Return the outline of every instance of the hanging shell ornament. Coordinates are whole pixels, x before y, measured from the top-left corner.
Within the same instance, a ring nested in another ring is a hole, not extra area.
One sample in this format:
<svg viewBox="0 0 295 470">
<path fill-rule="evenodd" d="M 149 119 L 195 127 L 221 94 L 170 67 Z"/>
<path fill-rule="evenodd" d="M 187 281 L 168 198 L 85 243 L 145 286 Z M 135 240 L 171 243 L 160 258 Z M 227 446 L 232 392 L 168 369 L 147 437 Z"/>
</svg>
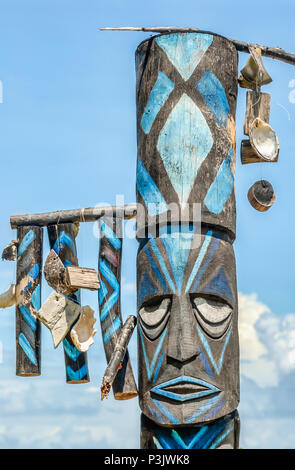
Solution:
<svg viewBox="0 0 295 470">
<path fill-rule="evenodd" d="M 94 345 L 94 335 L 98 332 L 92 327 L 96 321 L 94 317 L 94 311 L 88 306 L 83 306 L 79 319 L 72 328 L 70 333 L 73 342 L 78 350 L 82 352 L 86 352 L 93 343 Z"/>
<path fill-rule="evenodd" d="M 241 87 L 255 90 L 259 89 L 263 85 L 268 84 L 272 82 L 272 79 L 266 70 L 262 61 L 261 54 L 261 49 L 249 46 L 249 50 L 251 55 L 249 59 L 246 64 L 241 71 L 241 75 L 238 80 Z"/>
<path fill-rule="evenodd" d="M 253 149 L 258 156 L 263 160 L 269 162 L 277 161 L 279 152 L 279 142 L 277 137 L 270 125 L 259 118 L 256 118 L 252 123 L 250 128 L 249 135 L 250 143 Z"/>
<path fill-rule="evenodd" d="M 7 308 L 13 306 L 16 302 L 16 289 L 14 284 L 12 284 L 8 290 L 2 294 L 0 296 L 0 308 Z"/>
</svg>

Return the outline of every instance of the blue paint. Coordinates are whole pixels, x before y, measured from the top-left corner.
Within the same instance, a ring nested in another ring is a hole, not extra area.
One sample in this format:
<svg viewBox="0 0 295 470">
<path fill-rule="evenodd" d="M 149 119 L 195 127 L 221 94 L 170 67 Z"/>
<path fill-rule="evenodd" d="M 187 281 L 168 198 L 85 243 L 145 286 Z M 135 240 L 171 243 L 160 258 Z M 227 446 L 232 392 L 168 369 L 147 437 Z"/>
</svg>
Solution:
<svg viewBox="0 0 295 470">
<path fill-rule="evenodd" d="M 119 317 L 116 317 L 114 321 L 105 333 L 103 339 L 105 344 L 107 344 L 111 339 L 116 332 L 117 332 L 121 325 L 121 321 L 120 321 Z"/>
<path fill-rule="evenodd" d="M 25 286 L 24 291 L 25 292 L 27 292 L 30 288 L 33 283 L 32 281 L 28 281 L 30 282 Z"/>
<path fill-rule="evenodd" d="M 201 330 L 197 324 L 197 330 L 200 338 L 209 358 L 217 374 L 219 375 L 223 364 L 224 352 L 225 354 L 226 347 L 232 331 L 232 324 L 230 327 L 228 332 L 221 352 L 217 364 L 216 362 L 212 354 L 212 353 L 211 349 L 207 340 L 201 331 Z"/>
<path fill-rule="evenodd" d="M 199 271 L 197 275 L 192 288 L 191 287 L 191 292 L 196 292 L 198 286 L 202 278 L 202 277 L 208 266 L 211 262 L 218 248 L 220 241 L 219 237 L 214 237 L 212 241 L 212 244 L 209 252 L 205 262 L 202 267 Z"/>
<path fill-rule="evenodd" d="M 178 195 L 179 200 L 181 204 L 186 203 L 200 167 L 212 148 L 213 140 L 210 129 L 202 113 L 190 97 L 184 93 L 171 112 L 167 120 L 160 133 L 157 146 L 167 173 L 170 179 L 172 185 Z"/>
<path fill-rule="evenodd" d="M 233 426 L 230 427 L 215 441 L 213 445 L 211 445 L 210 449 L 216 449 L 216 448 L 225 438 L 233 429 Z"/>
<path fill-rule="evenodd" d="M 99 304 L 100 306 L 106 297 L 107 297 L 108 291 L 106 284 L 100 278 L 100 286 L 98 290 L 98 296 Z"/>
<path fill-rule="evenodd" d="M 195 263 L 188 280 L 187 283 L 186 287 L 185 292 L 189 292 L 192 283 L 201 265 L 210 243 L 212 239 L 212 230 L 209 230 L 206 234 L 201 248 L 199 252 Z"/>
<path fill-rule="evenodd" d="M 165 237 L 161 237 L 161 241 L 163 244 L 173 273 L 177 288 L 178 294 L 180 294 L 182 287 L 185 270 L 190 252 L 191 241 L 193 240 L 194 236 L 194 232 L 188 231 L 180 232 L 178 226 L 176 231 L 170 235 L 165 234 Z"/>
<path fill-rule="evenodd" d="M 121 241 L 109 226 L 102 220 L 100 220 L 100 229 L 102 233 L 112 245 L 115 249 L 119 250 L 120 249 L 122 244 Z"/>
<path fill-rule="evenodd" d="M 40 271 L 40 269 L 39 264 L 35 264 L 30 270 L 28 274 L 28 276 L 30 276 L 33 280 L 37 280 L 36 279 Z"/>
<path fill-rule="evenodd" d="M 213 378 L 214 376 L 209 363 L 201 347 L 199 347 L 198 350 L 200 358 L 200 359 L 202 362 L 206 371 L 210 378 Z"/>
<path fill-rule="evenodd" d="M 208 106 L 213 114 L 218 124 L 223 126 L 227 126 L 228 117 L 230 109 L 224 88 L 219 80 L 212 71 L 208 70 L 204 73 L 201 79 L 196 85 L 197 90 L 200 92 L 205 102 Z"/>
<path fill-rule="evenodd" d="M 215 396 L 210 399 L 206 400 L 204 404 L 199 408 L 197 412 L 192 415 L 192 416 L 185 420 L 185 424 L 190 424 L 194 422 L 196 418 L 197 418 L 214 405 L 219 398 L 219 395 Z"/>
<path fill-rule="evenodd" d="M 28 247 L 33 241 L 35 238 L 35 234 L 33 230 L 28 231 L 26 234 L 23 238 L 18 248 L 18 256 L 20 256 L 25 252 Z"/>
<path fill-rule="evenodd" d="M 69 266 L 72 266 L 74 264 L 72 262 L 66 259 L 65 259 L 64 263 L 63 263 L 65 268 Z"/>
<path fill-rule="evenodd" d="M 76 249 L 72 239 L 71 236 L 63 231 L 62 231 L 57 239 L 54 244 L 53 249 L 58 255 L 62 249 L 66 246 L 65 245 L 69 246 L 72 250 L 75 256 L 76 256 Z"/>
<path fill-rule="evenodd" d="M 161 384 L 150 390 L 157 394 L 173 400 L 182 402 L 203 397 L 214 394 L 221 391 L 213 385 L 199 379 L 187 376 L 181 376 Z M 191 383 L 196 385 L 200 385 L 208 389 L 202 391 L 190 394 L 179 394 L 168 391 L 163 389 L 173 385 L 184 383 Z"/>
<path fill-rule="evenodd" d="M 179 447 L 178 448 L 182 449 L 186 449 L 187 447 L 185 443 L 176 430 L 172 429 L 171 432 L 171 437 L 174 438 L 174 439 L 176 443 Z"/>
<path fill-rule="evenodd" d="M 196 68 L 209 47 L 212 44 L 213 36 L 209 34 L 189 33 L 187 34 L 174 34 L 164 35 L 155 39 L 157 43 L 167 55 L 170 61 L 182 76 L 184 80 L 188 80 Z"/>
<path fill-rule="evenodd" d="M 232 163 L 233 154 L 233 150 L 230 149 L 228 157 L 223 161 L 214 180 L 209 189 L 204 200 L 204 203 L 207 207 L 209 211 L 215 214 L 220 214 L 224 207 L 233 190 L 234 184 L 234 178 L 231 167 Z"/>
<path fill-rule="evenodd" d="M 163 417 L 158 411 L 153 408 L 149 406 L 147 406 L 147 408 L 149 412 L 150 415 L 156 419 L 154 420 L 158 423 L 162 423 L 163 424 L 167 423 L 166 419 L 164 418 Z"/>
<path fill-rule="evenodd" d="M 71 345 L 67 339 L 65 337 L 63 340 L 63 344 L 65 352 L 74 362 L 77 360 L 81 353 L 75 346 Z"/>
<path fill-rule="evenodd" d="M 152 250 L 154 252 L 155 256 L 163 274 L 164 274 L 165 278 L 169 285 L 171 290 L 175 293 L 176 289 L 174 284 L 172 280 L 164 260 L 155 240 L 156 239 L 150 238 L 149 242 Z"/>
<path fill-rule="evenodd" d="M 200 292 L 204 293 L 221 294 L 221 296 L 225 297 L 231 301 L 233 304 L 233 295 L 228 283 L 223 267 L 221 267 L 215 277 L 210 280 L 210 282 L 201 289 Z"/>
<path fill-rule="evenodd" d="M 100 260 L 99 265 L 99 269 L 101 273 L 107 280 L 111 286 L 114 290 L 114 291 L 111 296 L 107 299 L 101 311 L 101 321 L 104 321 L 105 319 L 108 315 L 110 311 L 116 303 L 118 301 L 120 290 L 120 286 L 114 274 L 108 265 L 104 260 Z"/>
<path fill-rule="evenodd" d="M 161 413 L 168 419 L 170 423 L 175 424 L 180 424 L 179 422 L 171 412 L 165 407 L 163 403 L 155 399 L 153 399 L 153 403 L 157 406 Z"/>
<path fill-rule="evenodd" d="M 158 289 L 153 282 L 149 275 L 147 271 L 145 271 L 140 282 L 139 295 L 139 305 L 142 305 L 143 301 L 143 299 L 155 293 L 158 293 Z"/>
<path fill-rule="evenodd" d="M 138 329 L 142 346 L 142 348 L 147 374 L 148 380 L 150 380 L 152 376 L 153 371 L 155 367 L 156 362 L 163 345 L 164 341 L 166 335 L 168 330 L 166 326 L 161 336 L 152 360 L 151 364 L 149 364 L 149 362 L 145 347 L 142 331 L 141 327 L 139 326 L 138 325 Z"/>
<path fill-rule="evenodd" d="M 150 131 L 154 121 L 160 110 L 167 100 L 174 88 L 174 84 L 163 72 L 159 72 L 157 80 L 151 91 L 150 95 L 143 114 L 141 121 L 141 126 L 146 135 L 150 132 Z"/>
<path fill-rule="evenodd" d="M 31 297 L 31 301 L 33 308 L 37 311 L 39 311 L 41 307 L 41 287 L 39 283 L 38 285 L 34 291 L 32 292 Z"/>
<path fill-rule="evenodd" d="M 88 371 L 87 366 L 84 364 L 83 366 L 76 371 L 75 371 L 68 365 L 66 368 L 68 379 L 70 379 L 72 381 L 77 381 L 81 380 L 87 375 Z"/>
<path fill-rule="evenodd" d="M 23 333 L 20 333 L 18 340 L 20 347 L 21 347 L 28 358 L 36 367 L 37 365 L 37 361 L 35 353 L 33 349 L 27 339 Z"/>
<path fill-rule="evenodd" d="M 224 399 L 222 400 L 220 400 L 215 406 L 211 408 L 207 414 L 203 417 L 204 421 L 212 419 L 216 414 L 220 412 L 220 411 L 223 407 L 226 402 L 226 400 Z"/>
<path fill-rule="evenodd" d="M 23 305 L 21 305 L 20 304 L 19 309 L 24 319 L 32 331 L 35 331 L 37 326 L 36 320 L 32 315 L 27 307 Z"/>
<path fill-rule="evenodd" d="M 137 164 L 137 188 L 144 201 L 149 214 L 153 216 L 157 215 L 166 211 L 167 207 L 165 200 L 162 195 L 157 186 L 145 168 L 143 164 L 141 159 L 139 157 Z"/>
<path fill-rule="evenodd" d="M 168 293 L 168 289 L 164 279 L 163 279 L 162 275 L 160 271 L 156 265 L 148 247 L 149 246 L 145 246 L 144 251 L 144 252 L 155 275 L 157 280 L 158 280 L 162 287 L 164 293 L 166 294 Z"/>
</svg>

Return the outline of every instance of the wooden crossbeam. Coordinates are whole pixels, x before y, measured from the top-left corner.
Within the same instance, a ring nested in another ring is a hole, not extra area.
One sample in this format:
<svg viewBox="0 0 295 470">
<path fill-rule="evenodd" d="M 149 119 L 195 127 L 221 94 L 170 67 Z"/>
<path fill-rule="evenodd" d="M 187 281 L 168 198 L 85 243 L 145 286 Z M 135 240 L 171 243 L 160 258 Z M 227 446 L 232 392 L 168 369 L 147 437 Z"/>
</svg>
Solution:
<svg viewBox="0 0 295 470">
<path fill-rule="evenodd" d="M 104 216 L 108 216 L 125 219 L 130 219 L 136 216 L 137 204 L 130 204 L 130 205 L 87 208 L 68 210 L 63 210 L 52 212 L 22 215 L 11 216 L 10 219 L 11 228 L 16 228 L 22 226 L 26 226 L 30 225 L 37 226 L 46 226 L 54 224 L 82 222 L 88 222 L 95 221 Z"/>
<path fill-rule="evenodd" d="M 287 52 L 279 47 L 272 48 L 274 47 L 263 46 L 256 44 L 251 44 L 246 42 L 240 41 L 233 39 L 229 39 L 235 46 L 237 50 L 241 52 L 250 53 L 249 47 L 259 47 L 263 56 L 282 61 L 290 64 L 295 66 L 295 54 Z M 169 26 L 165 27 L 108 27 L 100 28 L 101 31 L 133 31 L 152 32 L 156 33 L 167 32 L 209 32 L 194 28 L 188 28 L 182 27 Z"/>
</svg>

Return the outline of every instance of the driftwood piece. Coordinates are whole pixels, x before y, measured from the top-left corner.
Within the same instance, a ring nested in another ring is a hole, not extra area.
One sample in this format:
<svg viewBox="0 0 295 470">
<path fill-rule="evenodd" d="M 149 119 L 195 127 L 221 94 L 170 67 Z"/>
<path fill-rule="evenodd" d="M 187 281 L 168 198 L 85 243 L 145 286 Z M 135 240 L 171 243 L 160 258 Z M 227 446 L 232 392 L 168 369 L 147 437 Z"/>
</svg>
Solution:
<svg viewBox="0 0 295 470">
<path fill-rule="evenodd" d="M 259 156 L 254 150 L 251 145 L 249 140 L 247 139 L 241 141 L 241 152 L 240 150 L 241 156 L 241 164 L 259 163 L 263 162 L 267 162 Z"/>
<path fill-rule="evenodd" d="M 244 125 L 244 134 L 249 135 L 250 128 L 255 118 L 259 118 L 265 122 L 269 124 L 270 108 L 270 104 L 271 98 L 270 94 L 266 93 L 261 93 L 253 91 L 248 91 L 246 97 L 247 95 L 246 102 L 246 111 Z"/>
<path fill-rule="evenodd" d="M 16 291 L 15 286 L 13 283 L 8 290 L 2 294 L 0 296 L 0 308 L 7 308 L 13 306 L 16 302 Z"/>
<path fill-rule="evenodd" d="M 41 303 L 42 253 L 43 231 L 42 227 L 29 226 L 24 227 L 19 227 L 17 232 L 18 248 L 16 282 L 16 375 L 23 376 L 33 376 L 40 375 L 41 371 L 41 325 L 35 314 L 39 310 Z"/>
<path fill-rule="evenodd" d="M 12 242 L 5 247 L 2 253 L 2 260 L 15 261 L 17 258 L 17 253 L 18 241 L 14 240 Z"/>
<path fill-rule="evenodd" d="M 107 362 L 109 362 L 117 342 L 118 336 L 122 327 L 121 304 L 120 299 L 121 281 L 122 227 L 122 219 L 115 219 L 108 217 L 103 217 L 99 222 L 101 235 L 99 257 L 99 266 L 100 288 L 98 292 L 100 314 L 100 318 L 103 341 Z M 128 399 L 137 396 L 137 388 L 133 374 L 128 352 L 126 352 L 122 366 L 115 379 L 112 386 L 115 399 L 120 400 Z M 111 259 L 116 259 L 117 263 L 110 263 L 103 255 L 106 251 Z"/>
<path fill-rule="evenodd" d="M 16 228 L 19 226 L 35 225 L 42 226 L 46 226 L 56 224 L 86 222 L 95 221 L 105 215 L 119 218 L 130 219 L 136 216 L 136 211 L 137 207 L 135 203 L 130 205 L 118 206 L 112 206 L 89 208 L 56 211 L 52 212 L 33 214 L 11 216 L 10 219 L 11 228 Z M 74 230 L 77 236 L 77 228 L 75 225 Z"/>
<path fill-rule="evenodd" d="M 136 317 L 131 315 L 127 319 L 123 327 L 122 328 L 115 347 L 110 360 L 107 367 L 103 378 L 103 382 L 101 388 L 101 400 L 108 397 L 111 387 L 115 379 L 118 372 L 122 366 L 127 347 L 134 329 L 136 325 Z"/>
<path fill-rule="evenodd" d="M 99 282 L 98 275 L 95 269 L 85 268 L 73 266 L 68 266 L 65 271 L 65 280 L 66 284 L 70 289 L 75 290 L 80 288 L 92 290 L 99 290 Z"/>
<path fill-rule="evenodd" d="M 229 39 L 234 45 L 238 51 L 246 53 L 250 53 L 249 47 L 260 48 L 262 56 L 263 56 L 278 60 L 288 63 L 291 65 L 295 65 L 295 54 L 286 51 L 278 47 L 274 47 L 264 46 L 256 44 L 252 44 L 245 42 L 233 39 Z M 174 32 L 199 32 L 208 33 L 207 31 L 203 31 L 199 29 L 195 28 L 190 28 L 170 26 L 168 27 L 110 27 L 100 28 L 101 31 L 132 31 L 153 32 L 157 33 Z"/>
<path fill-rule="evenodd" d="M 54 250 L 57 253 L 65 267 L 72 265 L 77 266 L 78 264 L 75 239 L 77 232 L 75 225 L 71 223 L 66 224 L 50 225 L 47 227 L 50 244 L 50 248 Z M 66 370 L 66 379 L 67 383 L 76 384 L 89 382 L 89 378 L 87 360 L 87 354 L 79 351 L 74 345 L 69 331 L 65 338 L 63 340 L 64 353 Z M 80 306 L 80 292 L 79 290 L 69 296 L 68 298 Z"/>
<path fill-rule="evenodd" d="M 276 199 L 276 196 L 272 186 L 269 182 L 265 180 L 261 180 L 254 183 L 251 187 L 248 192 L 248 199 L 253 208 L 261 212 L 267 211 L 274 203 Z"/>
<path fill-rule="evenodd" d="M 54 344 L 54 348 L 56 348 L 66 336 L 74 322 L 79 316 L 81 312 L 81 309 L 79 305 L 63 295 L 56 292 L 52 292 L 46 301 L 42 306 L 38 312 L 37 317 L 51 332 Z"/>
<path fill-rule="evenodd" d="M 98 332 L 93 327 L 96 321 L 94 317 L 94 311 L 88 306 L 82 307 L 82 311 L 78 321 L 75 324 L 71 330 L 71 337 L 77 349 L 82 352 L 86 352 L 93 343 L 94 345 L 94 335 Z"/>
</svg>

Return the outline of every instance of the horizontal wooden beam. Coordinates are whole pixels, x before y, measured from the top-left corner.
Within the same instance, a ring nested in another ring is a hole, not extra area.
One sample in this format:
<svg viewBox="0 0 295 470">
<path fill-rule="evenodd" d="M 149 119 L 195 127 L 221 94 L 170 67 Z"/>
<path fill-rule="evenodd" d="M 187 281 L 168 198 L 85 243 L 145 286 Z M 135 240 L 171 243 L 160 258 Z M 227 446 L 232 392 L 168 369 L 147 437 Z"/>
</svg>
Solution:
<svg viewBox="0 0 295 470">
<path fill-rule="evenodd" d="M 117 206 L 112 206 L 67 210 L 63 210 L 52 212 L 33 214 L 11 216 L 10 219 L 11 228 L 16 228 L 20 226 L 30 226 L 34 225 L 39 226 L 47 226 L 53 224 L 65 223 L 86 222 L 96 221 L 103 216 L 107 216 L 125 219 L 130 219 L 136 216 L 137 206 L 136 204 L 129 204 L 131 205 Z"/>
<path fill-rule="evenodd" d="M 275 48 L 261 45 L 244 42 L 232 39 L 229 39 L 235 46 L 237 50 L 241 52 L 250 53 L 249 47 L 259 47 L 263 56 L 282 61 L 290 64 L 295 66 L 295 54 L 287 52 L 282 49 L 278 47 Z M 156 33 L 167 32 L 198 32 L 203 31 L 199 29 L 195 28 L 190 28 L 170 26 L 168 27 L 110 27 L 100 28 L 101 31 L 133 31 L 152 32 Z"/>
</svg>

